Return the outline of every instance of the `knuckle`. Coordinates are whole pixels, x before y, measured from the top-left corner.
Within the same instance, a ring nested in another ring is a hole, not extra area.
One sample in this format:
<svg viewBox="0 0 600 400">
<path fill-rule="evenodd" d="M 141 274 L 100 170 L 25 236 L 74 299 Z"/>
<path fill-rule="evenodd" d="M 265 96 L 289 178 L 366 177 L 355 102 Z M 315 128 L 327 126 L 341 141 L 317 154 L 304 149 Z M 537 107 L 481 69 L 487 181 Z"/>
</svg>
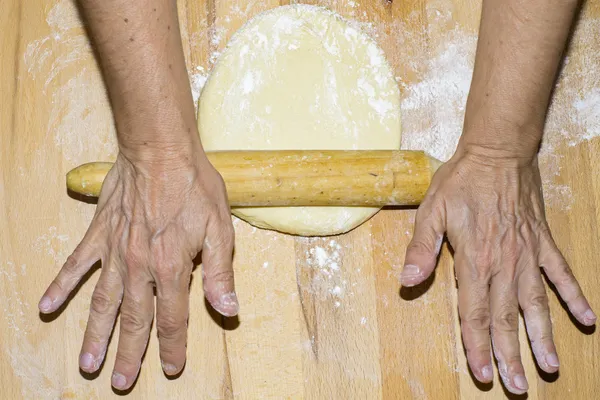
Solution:
<svg viewBox="0 0 600 400">
<path fill-rule="evenodd" d="M 103 336 L 99 334 L 91 329 L 89 327 L 87 328 L 84 337 L 84 341 L 85 343 L 98 344 L 102 344 L 106 343 L 106 341 Z"/>
<path fill-rule="evenodd" d="M 215 230 L 215 233 L 211 239 L 216 247 L 219 247 L 227 249 L 233 248 L 234 240 L 234 234 L 233 227 L 229 224 L 223 224 Z"/>
<path fill-rule="evenodd" d="M 69 256 L 68 257 L 65 262 L 63 266 L 63 272 L 69 275 L 72 275 L 77 273 L 79 268 L 79 258 L 77 254 L 77 252 L 75 252 Z"/>
<path fill-rule="evenodd" d="M 481 274 L 488 274 L 493 264 L 493 252 L 489 246 L 485 246 L 475 253 L 473 261 L 477 271 Z"/>
<path fill-rule="evenodd" d="M 412 252 L 420 254 L 432 254 L 434 253 L 434 249 L 432 245 L 422 240 L 417 240 L 413 239 L 409 244 L 407 250 L 407 252 Z"/>
<path fill-rule="evenodd" d="M 141 314 L 133 310 L 123 310 L 121 316 L 121 329 L 124 334 L 131 335 L 138 335 L 144 332 L 149 329 L 151 322 Z"/>
<path fill-rule="evenodd" d="M 54 279 L 52 283 L 59 292 L 63 293 L 69 290 L 69 287 L 68 287 L 64 277 L 59 275 L 59 276 Z"/>
<path fill-rule="evenodd" d="M 577 292 L 571 295 L 572 296 L 566 295 L 564 300 L 566 301 L 571 308 L 574 308 L 571 306 L 573 306 L 579 303 L 587 303 L 587 301 L 585 297 L 581 291 L 577 291 Z"/>
<path fill-rule="evenodd" d="M 489 331 L 490 327 L 490 313 L 488 308 L 482 307 L 478 307 L 474 309 L 464 313 L 463 323 L 470 329 L 476 331 Z"/>
<path fill-rule="evenodd" d="M 490 353 L 490 348 L 489 344 L 481 344 L 483 343 L 475 344 L 465 344 L 467 354 L 467 358 L 472 362 L 488 358 Z"/>
<path fill-rule="evenodd" d="M 185 320 L 176 317 L 171 315 L 166 316 L 162 316 L 158 321 L 157 327 L 159 336 L 159 338 L 169 341 L 174 341 L 180 339 L 184 336 L 185 332 Z"/>
<path fill-rule="evenodd" d="M 142 253 L 137 246 L 130 245 L 125 249 L 123 260 L 129 272 L 139 270 L 144 264 L 144 257 Z"/>
<path fill-rule="evenodd" d="M 523 367 L 522 366 L 522 359 L 519 353 L 517 351 L 516 354 L 513 354 L 505 358 L 504 363 L 508 366 L 510 371 L 511 370 L 515 372 L 515 373 L 518 371 L 522 371 Z"/>
<path fill-rule="evenodd" d="M 545 292 L 538 292 L 530 295 L 525 306 L 523 307 L 523 311 L 527 313 L 532 312 L 546 312 L 549 308 L 548 299 Z"/>
<path fill-rule="evenodd" d="M 122 351 L 118 351 L 115 360 L 115 365 L 120 365 L 120 370 L 125 373 L 134 374 L 138 371 L 141 364 L 141 356 L 137 356 L 133 353 L 128 351 L 124 351 L 120 350 Z"/>
<path fill-rule="evenodd" d="M 162 263 L 154 269 L 154 273 L 156 277 L 156 280 L 162 283 L 168 283 L 173 281 L 177 278 L 178 274 L 177 269 L 173 263 Z"/>
<path fill-rule="evenodd" d="M 545 331 L 541 332 L 539 336 L 536 338 L 532 338 L 532 342 L 538 343 L 544 345 L 553 345 L 554 344 L 552 331 L 551 330 L 549 331 Z"/>
<path fill-rule="evenodd" d="M 573 284 L 576 280 L 574 275 L 570 267 L 565 263 L 560 263 L 558 267 L 559 274 L 557 283 L 556 284 L 561 286 Z"/>
<path fill-rule="evenodd" d="M 208 280 L 214 282 L 230 282 L 234 280 L 234 274 L 232 269 L 226 268 L 228 269 L 220 268 L 215 268 L 205 272 L 204 277 Z"/>
<path fill-rule="evenodd" d="M 115 303 L 107 293 L 102 289 L 97 288 L 94 292 L 91 299 L 91 309 L 94 313 L 103 315 L 110 313 L 114 308 Z"/>
<path fill-rule="evenodd" d="M 518 313 L 515 311 L 503 311 L 493 319 L 491 328 L 493 332 L 508 333 L 512 333 L 517 332 L 518 328 Z"/>
<path fill-rule="evenodd" d="M 108 339 L 107 335 L 101 334 L 103 333 L 99 331 L 102 329 L 97 326 L 97 324 L 93 323 L 93 318 L 90 322 L 89 320 L 85 330 L 84 339 L 84 348 L 86 344 L 101 344 L 106 343 Z"/>
</svg>

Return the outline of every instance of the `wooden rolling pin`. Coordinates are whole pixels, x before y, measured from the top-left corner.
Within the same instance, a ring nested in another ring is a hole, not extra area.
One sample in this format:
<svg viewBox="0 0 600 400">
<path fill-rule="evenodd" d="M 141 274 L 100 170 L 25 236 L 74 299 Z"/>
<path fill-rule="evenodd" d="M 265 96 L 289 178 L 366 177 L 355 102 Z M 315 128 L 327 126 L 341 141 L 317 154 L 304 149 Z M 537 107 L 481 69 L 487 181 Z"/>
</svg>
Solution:
<svg viewBox="0 0 600 400">
<path fill-rule="evenodd" d="M 420 151 L 384 150 L 368 151 L 234 151 L 208 152 L 208 158 L 222 176 L 226 184 L 230 205 L 234 207 L 296 206 L 367 206 L 418 205 L 424 197 L 432 176 L 442 163 Z M 73 192 L 94 197 L 99 195 L 103 181 L 113 163 L 94 162 L 80 166 L 67 173 L 67 188 Z"/>
</svg>

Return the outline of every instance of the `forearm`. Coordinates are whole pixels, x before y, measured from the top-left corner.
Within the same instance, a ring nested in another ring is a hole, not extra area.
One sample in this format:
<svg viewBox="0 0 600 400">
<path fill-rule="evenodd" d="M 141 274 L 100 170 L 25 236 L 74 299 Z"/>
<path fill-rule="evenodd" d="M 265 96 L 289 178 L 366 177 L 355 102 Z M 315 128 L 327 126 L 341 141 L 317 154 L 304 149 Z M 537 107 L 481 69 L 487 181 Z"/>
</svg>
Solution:
<svg viewBox="0 0 600 400">
<path fill-rule="evenodd" d="M 577 6 L 577 0 L 484 0 L 474 73 L 466 110 L 464 130 L 459 145 L 459 150 L 474 151 L 485 149 L 489 154 L 504 157 L 532 158 L 535 154 L 540 142 L 553 84 Z"/>
<path fill-rule="evenodd" d="M 109 94 L 116 123 L 120 150 L 131 158 L 147 159 L 200 147 L 196 127 L 194 109 L 180 36 L 175 0 L 79 0 L 90 35 L 98 54 Z"/>
</svg>

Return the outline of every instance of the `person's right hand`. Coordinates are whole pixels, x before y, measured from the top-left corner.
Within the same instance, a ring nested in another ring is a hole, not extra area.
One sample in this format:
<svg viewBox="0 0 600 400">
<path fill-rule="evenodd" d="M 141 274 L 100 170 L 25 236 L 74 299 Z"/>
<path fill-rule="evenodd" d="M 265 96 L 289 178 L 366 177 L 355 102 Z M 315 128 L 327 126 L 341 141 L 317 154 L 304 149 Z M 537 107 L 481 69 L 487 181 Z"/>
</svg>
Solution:
<svg viewBox="0 0 600 400">
<path fill-rule="evenodd" d="M 102 271 L 91 300 L 90 314 L 79 360 L 80 369 L 90 373 L 98 370 L 104 359 L 110 335 L 120 307 L 121 317 L 119 343 L 111 384 L 117 389 L 125 390 L 131 387 L 139 372 L 142 357 L 146 348 L 154 315 L 154 286 L 157 294 L 157 324 L 160 346 L 160 355 L 164 372 L 169 375 L 179 374 L 185 364 L 190 280 L 194 259 L 198 253 L 202 253 L 202 273 L 206 298 L 217 311 L 226 316 L 234 316 L 238 311 L 238 303 L 234 288 L 232 261 L 234 234 L 224 183 L 216 170 L 211 166 L 198 142 L 197 148 L 181 150 L 161 149 L 160 154 L 151 160 L 133 160 L 120 153 L 103 186 L 94 218 L 84 238 L 62 268 L 41 299 L 39 308 L 42 313 L 52 313 L 61 306 L 83 276 L 98 260 L 102 260 Z"/>
</svg>

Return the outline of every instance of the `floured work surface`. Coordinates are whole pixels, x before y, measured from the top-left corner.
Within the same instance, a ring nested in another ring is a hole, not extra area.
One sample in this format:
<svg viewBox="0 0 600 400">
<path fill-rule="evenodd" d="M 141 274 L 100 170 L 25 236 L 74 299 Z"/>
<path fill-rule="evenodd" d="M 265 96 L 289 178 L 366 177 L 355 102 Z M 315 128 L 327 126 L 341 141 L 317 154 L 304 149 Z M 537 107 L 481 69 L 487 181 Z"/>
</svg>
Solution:
<svg viewBox="0 0 600 400">
<path fill-rule="evenodd" d="M 433 285 L 424 293 L 420 288 L 401 293 L 396 279 L 411 232 L 414 211 L 383 211 L 349 234 L 326 239 L 303 239 L 254 229 L 243 222 L 235 221 L 237 244 L 235 262 L 238 290 L 242 307 L 239 322 L 215 320 L 207 313 L 198 279 L 193 282 L 187 368 L 179 380 L 167 381 L 162 374 L 154 331 L 138 383 L 128 398 L 216 398 L 361 398 L 505 398 L 499 383 L 481 392 L 469 377 L 458 329 L 454 280 L 448 251 L 444 249 Z M 63 177 L 70 168 L 92 160 L 111 160 L 117 155 L 112 121 L 100 76 L 75 10 L 70 1 L 6 1 L 1 15 L 0 94 L 2 133 L 0 137 L 0 285 L 1 318 L 0 379 L 2 398 L 118 398 L 110 389 L 110 375 L 116 349 L 114 337 L 102 373 L 94 380 L 86 380 L 78 373 L 77 360 L 88 313 L 89 301 L 98 272 L 93 274 L 62 313 L 51 323 L 40 321 L 36 307 L 40 294 L 84 233 L 95 207 L 66 197 Z M 441 160 L 449 157 L 459 135 L 471 71 L 480 9 L 465 1 L 365 2 L 355 1 L 322 1 L 372 35 L 390 60 L 401 89 L 403 148 L 425 149 Z M 600 187 L 596 165 L 600 165 L 600 56 L 593 39 L 600 35 L 598 2 L 588 2 L 574 37 L 550 113 L 541 159 L 549 221 L 555 237 L 594 306 L 600 306 L 597 243 L 600 218 Z M 579 332 L 550 292 L 552 315 L 561 364 L 560 378 L 551 384 L 538 377 L 522 331 L 523 356 L 531 387 L 528 398 L 594 398 L 598 389 L 600 338 Z M 188 65 L 196 97 L 213 63 L 233 33 L 251 17 L 280 3 L 255 1 L 223 2 L 178 2 Z"/>
</svg>

